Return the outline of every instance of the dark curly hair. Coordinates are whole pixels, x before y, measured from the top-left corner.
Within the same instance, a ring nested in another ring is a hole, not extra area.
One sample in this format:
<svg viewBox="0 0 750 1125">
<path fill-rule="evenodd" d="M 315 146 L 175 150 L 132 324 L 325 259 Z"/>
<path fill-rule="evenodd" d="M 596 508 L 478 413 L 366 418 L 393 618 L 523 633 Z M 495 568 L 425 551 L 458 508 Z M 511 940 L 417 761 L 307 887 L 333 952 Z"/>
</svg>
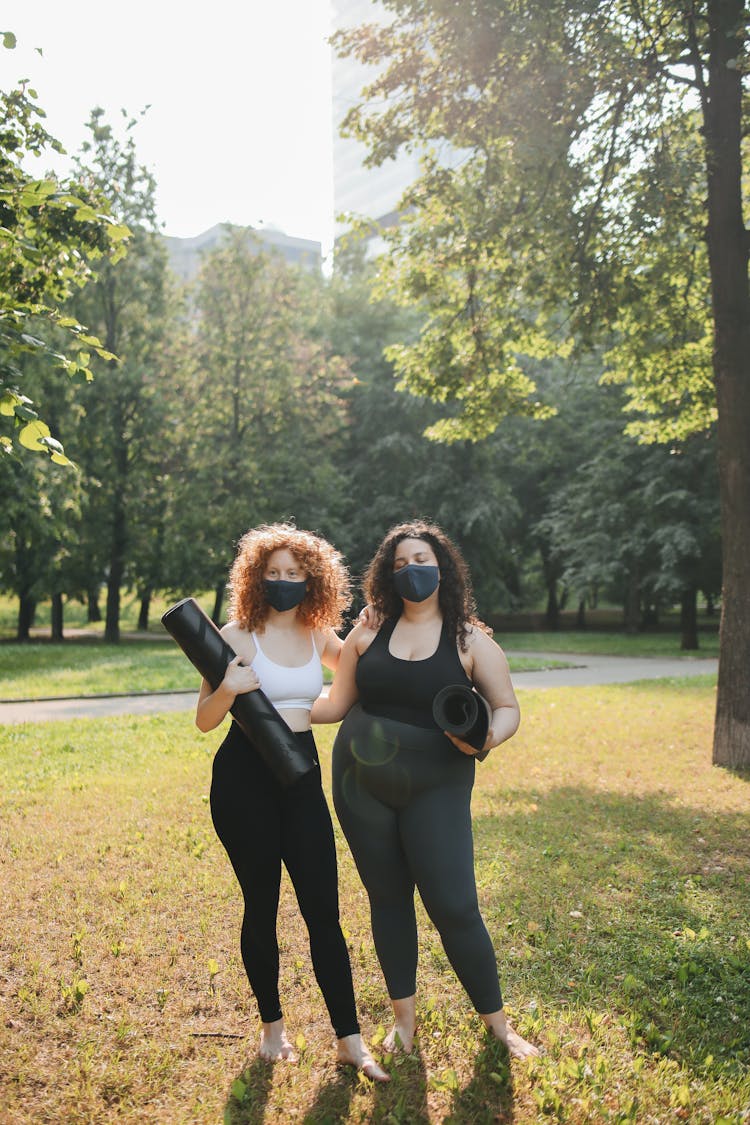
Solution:
<svg viewBox="0 0 750 1125">
<path fill-rule="evenodd" d="M 388 531 L 367 568 L 363 580 L 363 590 L 365 598 L 383 618 L 398 617 L 402 611 L 402 601 L 393 584 L 393 567 L 397 545 L 405 539 L 412 538 L 427 542 L 433 549 L 440 569 L 439 604 L 450 635 L 456 636 L 461 650 L 466 651 L 466 640 L 471 626 L 490 633 L 490 629 L 476 617 L 476 610 L 468 568 L 459 549 L 438 525 L 421 519 L 396 525 Z"/>
<path fill-rule="evenodd" d="M 269 608 L 266 601 L 263 583 L 267 562 L 271 554 L 278 549 L 288 549 L 307 573 L 307 591 L 298 611 L 298 619 L 307 628 L 340 628 L 344 612 L 351 602 L 348 572 L 341 555 L 330 543 L 311 532 L 300 530 L 290 524 L 279 523 L 252 528 L 240 539 L 229 579 L 230 599 L 230 617 L 246 630 L 253 631 L 263 625 L 268 616 Z"/>
</svg>

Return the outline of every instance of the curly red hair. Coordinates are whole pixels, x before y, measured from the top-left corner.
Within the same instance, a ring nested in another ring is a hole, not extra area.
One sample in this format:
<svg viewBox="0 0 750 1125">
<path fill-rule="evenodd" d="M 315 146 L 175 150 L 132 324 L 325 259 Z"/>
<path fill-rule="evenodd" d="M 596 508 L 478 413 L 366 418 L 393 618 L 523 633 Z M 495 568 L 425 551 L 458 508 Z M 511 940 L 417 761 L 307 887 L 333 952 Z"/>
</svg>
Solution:
<svg viewBox="0 0 750 1125">
<path fill-rule="evenodd" d="M 340 628 L 345 611 L 351 602 L 349 574 L 341 555 L 333 546 L 319 536 L 285 523 L 260 526 L 247 531 L 239 541 L 237 553 L 229 575 L 229 616 L 246 630 L 251 631 L 263 626 L 270 609 L 265 599 L 263 581 L 268 559 L 273 552 L 280 549 L 289 550 L 307 574 L 307 592 L 298 609 L 298 619 L 307 628 Z"/>
</svg>

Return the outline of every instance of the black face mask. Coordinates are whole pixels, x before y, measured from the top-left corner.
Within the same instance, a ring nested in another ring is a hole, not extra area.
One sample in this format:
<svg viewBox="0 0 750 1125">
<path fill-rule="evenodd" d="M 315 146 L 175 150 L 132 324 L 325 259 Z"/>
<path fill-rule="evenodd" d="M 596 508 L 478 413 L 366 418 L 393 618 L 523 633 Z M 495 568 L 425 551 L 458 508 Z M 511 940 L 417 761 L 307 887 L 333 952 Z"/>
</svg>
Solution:
<svg viewBox="0 0 750 1125">
<path fill-rule="evenodd" d="M 264 588 L 266 601 L 273 608 L 279 612 L 283 612 L 295 608 L 303 601 L 307 591 L 307 580 L 297 581 L 273 580 L 264 579 Z"/>
<path fill-rule="evenodd" d="M 440 580 L 439 567 L 430 565 L 410 564 L 393 573 L 393 581 L 396 592 L 404 599 L 413 602 L 421 602 L 427 599 L 438 587 Z"/>
</svg>

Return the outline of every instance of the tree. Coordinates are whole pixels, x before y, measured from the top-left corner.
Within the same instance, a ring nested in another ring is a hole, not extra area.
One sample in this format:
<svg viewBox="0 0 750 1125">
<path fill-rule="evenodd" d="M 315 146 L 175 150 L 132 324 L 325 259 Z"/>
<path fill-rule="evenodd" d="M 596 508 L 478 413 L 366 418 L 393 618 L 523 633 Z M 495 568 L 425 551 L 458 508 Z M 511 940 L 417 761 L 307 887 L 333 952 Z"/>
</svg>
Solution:
<svg viewBox="0 0 750 1125">
<path fill-rule="evenodd" d="M 331 464 L 345 421 L 341 391 L 350 379 L 346 365 L 331 347 L 325 329 L 327 298 L 322 278 L 286 265 L 280 257 L 262 251 L 250 231 L 227 227 L 225 242 L 207 256 L 190 299 L 193 319 L 191 356 L 186 369 L 183 408 L 191 416 L 189 424 L 177 427 L 184 454 L 176 472 L 174 501 L 165 548 L 174 567 L 170 587 L 186 589 L 209 586 L 215 589 L 214 619 L 219 617 L 233 544 L 248 527 L 260 522 L 297 518 L 301 524 L 338 539 L 345 486 Z M 201 426 L 194 424 L 200 412 Z"/>
<path fill-rule="evenodd" d="M 162 454 L 169 437 L 164 432 L 164 365 L 162 361 L 168 322 L 166 251 L 156 228 L 155 185 L 152 174 L 138 163 L 133 131 L 137 120 L 126 118 L 126 138 L 121 142 L 99 109 L 93 111 L 89 124 L 90 136 L 76 165 L 80 178 L 109 197 L 113 213 L 132 231 L 128 256 L 104 255 L 94 282 L 76 299 L 75 312 L 101 335 L 108 352 L 119 357 L 109 361 L 106 372 L 82 393 L 88 424 L 80 439 L 80 464 L 86 480 L 86 496 L 83 509 L 84 538 L 92 573 L 107 584 L 105 640 L 119 641 L 120 597 L 132 556 L 134 529 L 141 534 L 160 516 L 151 501 L 151 489 L 158 488 Z"/>
<path fill-rule="evenodd" d="M 743 218 L 741 145 L 749 107 L 742 94 L 746 23 L 743 0 L 648 0 L 634 4 L 627 0 L 475 0 L 469 7 L 444 0 L 384 0 L 395 20 L 386 27 L 365 27 L 340 35 L 339 47 L 381 71 L 345 124 L 370 146 L 373 163 L 394 156 L 402 145 L 427 147 L 422 178 L 403 196 L 403 222 L 391 236 L 393 252 L 386 264 L 386 279 L 405 301 L 426 306 L 430 317 L 417 345 L 394 352 L 397 370 L 406 385 L 458 404 L 461 412 L 437 430 L 441 436 L 485 436 L 509 410 L 537 411 L 533 385 L 522 381 L 530 358 L 608 336 L 644 254 L 662 237 L 676 246 L 677 212 L 664 189 L 660 221 L 640 228 L 634 221 L 645 168 L 664 187 L 674 184 L 675 152 L 688 149 L 698 115 L 703 157 L 689 189 L 680 271 L 687 278 L 697 199 L 705 232 L 710 305 L 704 325 L 712 339 L 713 404 L 700 395 L 688 396 L 694 429 L 716 418 L 723 550 L 722 625 L 713 761 L 729 766 L 750 768 L 750 569 L 750 290 L 748 284 L 748 237 Z M 660 373 L 640 368 L 654 390 L 641 398 L 644 411 L 655 403 L 688 429 L 674 385 L 674 365 L 664 364 Z M 707 353 L 705 330 L 678 342 L 684 354 Z M 445 141 L 462 157 L 449 168 L 438 158 Z"/>
<path fill-rule="evenodd" d="M 699 434 L 681 446 L 641 445 L 625 434 L 611 412 L 609 418 L 600 418 L 598 443 L 588 447 L 580 467 L 551 495 L 548 515 L 542 521 L 563 582 L 584 599 L 595 589 L 622 602 L 626 632 L 634 632 L 656 620 L 660 606 L 681 603 L 682 648 L 698 649 L 697 593 L 713 594 L 720 585 L 720 553 L 713 442 Z"/>
<path fill-rule="evenodd" d="M 43 110 L 35 103 L 36 93 L 23 82 L 8 92 L 0 92 L 0 416 L 12 422 L 10 433 L 0 434 L 0 452 L 11 453 L 18 446 L 47 453 L 56 464 L 70 465 L 61 444 L 37 410 L 24 382 L 24 357 L 39 356 L 77 382 L 91 380 L 91 353 L 110 360 L 111 356 L 96 337 L 62 309 L 64 302 L 93 276 L 93 263 L 104 252 L 116 255 L 128 233 L 126 227 L 115 222 L 107 212 L 103 198 L 73 178 L 63 182 L 50 177 L 34 180 L 22 167 L 27 155 L 41 155 L 49 148 L 62 153 L 62 146 L 42 127 Z M 3 48 L 15 48 L 13 33 L 1 33 Z"/>
<path fill-rule="evenodd" d="M 346 356 L 356 380 L 346 394 L 348 410 L 346 440 L 338 460 L 340 476 L 346 482 L 347 516 L 339 542 L 355 573 L 361 573 L 383 535 L 396 522 L 421 516 L 441 523 L 461 545 L 470 566 L 478 606 L 486 618 L 514 604 L 518 591 L 517 557 L 514 546 L 520 515 L 510 487 L 502 452 L 489 444 L 477 445 L 463 440 L 445 448 L 425 438 L 424 430 L 438 418 L 438 409 L 429 401 L 396 393 L 392 365 L 383 356 L 384 346 L 415 335 L 419 320 L 385 300 L 372 300 L 372 269 L 353 255 L 351 262 L 338 255 L 333 285 L 334 309 L 332 331 L 335 350 Z"/>
</svg>

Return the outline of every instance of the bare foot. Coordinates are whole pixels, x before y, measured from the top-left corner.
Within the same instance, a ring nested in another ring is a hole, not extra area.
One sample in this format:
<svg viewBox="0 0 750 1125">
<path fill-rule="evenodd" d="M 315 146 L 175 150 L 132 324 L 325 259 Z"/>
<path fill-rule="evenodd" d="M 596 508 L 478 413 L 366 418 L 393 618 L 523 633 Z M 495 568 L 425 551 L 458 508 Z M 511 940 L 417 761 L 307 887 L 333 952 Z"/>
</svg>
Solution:
<svg viewBox="0 0 750 1125">
<path fill-rule="evenodd" d="M 340 1064 L 351 1065 L 363 1073 L 366 1077 L 376 1081 L 385 1082 L 390 1081 L 390 1076 L 374 1060 L 360 1034 L 356 1033 L 337 1040 L 337 1059 Z"/>
<path fill-rule="evenodd" d="M 414 1035 L 414 1030 L 396 1022 L 388 1034 L 383 1041 L 383 1049 L 389 1053 L 400 1050 L 408 1054 L 412 1051 Z"/>
<path fill-rule="evenodd" d="M 511 1057 L 523 1059 L 524 1058 L 539 1056 L 540 1052 L 538 1047 L 522 1038 L 510 1025 L 506 1025 L 506 1038 L 503 1040 Z"/>
<path fill-rule="evenodd" d="M 485 1023 L 494 1036 L 504 1043 L 511 1057 L 522 1059 L 539 1055 L 540 1051 L 536 1046 L 523 1039 L 511 1026 L 507 1021 L 503 1009 L 497 1012 L 481 1016 Z"/>
<path fill-rule="evenodd" d="M 282 1019 L 271 1023 L 263 1023 L 259 1053 L 260 1057 L 272 1061 L 278 1060 L 296 1063 L 297 1057 L 287 1035 Z"/>
<path fill-rule="evenodd" d="M 415 996 L 392 1000 L 394 1016 L 394 1026 L 383 1041 L 383 1049 L 389 1053 L 397 1050 L 401 1050 L 408 1054 L 412 1051 L 414 1036 L 416 1027 Z"/>
</svg>

